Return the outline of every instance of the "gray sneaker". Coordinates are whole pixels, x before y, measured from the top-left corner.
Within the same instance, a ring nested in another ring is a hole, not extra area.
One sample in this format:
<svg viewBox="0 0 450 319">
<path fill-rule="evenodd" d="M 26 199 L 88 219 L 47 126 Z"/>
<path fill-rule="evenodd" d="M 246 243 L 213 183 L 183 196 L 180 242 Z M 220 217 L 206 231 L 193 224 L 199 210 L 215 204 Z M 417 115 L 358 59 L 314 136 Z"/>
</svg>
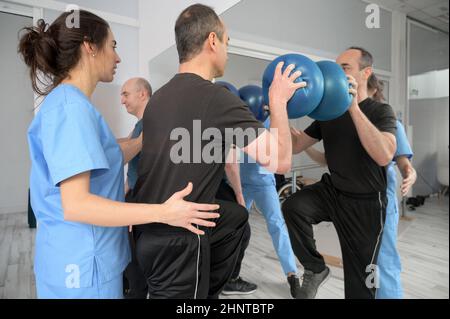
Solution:
<svg viewBox="0 0 450 319">
<path fill-rule="evenodd" d="M 306 269 L 303 276 L 303 281 L 300 290 L 298 290 L 296 298 L 299 299 L 314 299 L 316 295 L 318 290 L 328 279 L 330 275 L 330 270 L 327 266 L 321 273 L 314 273 Z"/>
<path fill-rule="evenodd" d="M 257 285 L 250 282 L 248 282 L 244 280 L 240 277 L 236 278 L 238 279 L 232 279 L 225 285 L 223 289 L 222 294 L 227 295 L 246 295 L 254 293 L 257 289 Z"/>
</svg>

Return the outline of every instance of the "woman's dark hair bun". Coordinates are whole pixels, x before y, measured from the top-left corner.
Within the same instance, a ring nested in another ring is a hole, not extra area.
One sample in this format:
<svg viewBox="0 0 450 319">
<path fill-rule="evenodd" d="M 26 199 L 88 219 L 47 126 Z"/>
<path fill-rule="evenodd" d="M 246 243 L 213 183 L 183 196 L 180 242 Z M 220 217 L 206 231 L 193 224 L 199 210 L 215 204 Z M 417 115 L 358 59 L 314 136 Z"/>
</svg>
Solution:
<svg viewBox="0 0 450 319">
<path fill-rule="evenodd" d="M 39 87 L 38 81 L 45 86 L 51 78 L 57 75 L 57 70 L 56 59 L 58 52 L 57 44 L 47 30 L 48 26 L 43 19 L 40 19 L 35 27 L 26 27 L 20 31 L 24 32 L 20 40 L 18 51 L 22 56 L 25 63 L 30 69 L 30 77 L 33 79 L 37 79 L 37 82 L 33 82 L 33 89 L 40 94 L 46 93 Z"/>
<path fill-rule="evenodd" d="M 49 26 L 42 18 L 37 22 L 36 26 L 23 28 L 19 44 L 18 51 L 29 68 L 33 90 L 40 95 L 46 95 L 66 78 L 72 69 L 77 65 L 81 58 L 81 45 L 85 42 L 90 42 L 100 50 L 104 47 L 108 35 L 109 25 L 105 20 L 94 14 L 85 10 L 81 10 L 76 12 L 64 12 Z M 74 13 L 78 14 L 80 19 L 80 25 L 76 27 L 67 26 L 67 19 Z"/>
</svg>

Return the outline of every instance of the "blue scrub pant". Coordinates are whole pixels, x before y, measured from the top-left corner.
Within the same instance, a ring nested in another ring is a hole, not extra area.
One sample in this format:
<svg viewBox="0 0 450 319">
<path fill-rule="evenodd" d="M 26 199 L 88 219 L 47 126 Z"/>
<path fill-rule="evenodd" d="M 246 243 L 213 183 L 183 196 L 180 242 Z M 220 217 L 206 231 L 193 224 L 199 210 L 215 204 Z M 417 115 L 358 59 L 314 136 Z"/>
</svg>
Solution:
<svg viewBox="0 0 450 319">
<path fill-rule="evenodd" d="M 397 247 L 397 240 L 399 216 L 397 196 L 388 190 L 388 203 L 382 241 L 377 261 L 379 273 L 379 283 L 380 287 L 377 289 L 376 298 L 379 299 L 403 299 L 403 291 L 401 281 L 401 262 Z"/>
<path fill-rule="evenodd" d="M 297 267 L 295 261 L 295 256 L 293 252 L 287 228 L 282 214 L 278 196 L 275 185 L 268 185 L 256 186 L 243 184 L 242 186 L 244 199 L 245 199 L 247 209 L 249 212 L 253 202 L 254 202 L 263 215 L 266 221 L 267 227 L 284 272 L 286 274 L 291 273 L 297 273 Z"/>
</svg>

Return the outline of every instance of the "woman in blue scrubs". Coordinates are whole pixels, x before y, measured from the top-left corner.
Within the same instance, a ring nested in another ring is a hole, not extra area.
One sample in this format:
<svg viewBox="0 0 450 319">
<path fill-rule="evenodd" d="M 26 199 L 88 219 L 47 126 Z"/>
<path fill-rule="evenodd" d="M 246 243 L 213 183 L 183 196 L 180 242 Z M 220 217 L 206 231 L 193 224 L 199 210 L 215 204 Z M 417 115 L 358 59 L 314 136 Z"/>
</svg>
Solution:
<svg viewBox="0 0 450 319">
<path fill-rule="evenodd" d="M 386 217 L 381 245 L 377 261 L 379 273 L 379 286 L 376 293 L 376 299 L 399 299 L 403 298 L 403 291 L 401 281 L 401 262 L 399 253 L 397 247 L 397 240 L 399 216 L 397 193 L 397 174 L 395 168 L 396 164 L 403 178 L 402 184 L 400 188 L 402 196 L 406 196 L 416 180 L 417 176 L 416 172 L 411 163 L 413 153 L 406 134 L 404 127 L 400 121 L 397 121 L 397 129 L 396 134 L 397 148 L 394 160 L 387 166 L 387 190 L 388 204 L 386 212 Z M 384 102 L 383 89 L 383 85 L 374 74 L 368 81 L 368 88 L 369 94 L 372 98 L 381 102 Z"/>
<path fill-rule="evenodd" d="M 401 263 L 400 256 L 397 249 L 397 238 L 399 217 L 399 213 L 397 195 L 397 173 L 395 169 L 396 164 L 404 178 L 401 187 L 402 196 L 405 196 L 416 179 L 416 173 L 410 162 L 413 153 L 408 141 L 403 125 L 397 120 L 397 131 L 396 135 L 397 145 L 397 149 L 394 160 L 387 168 L 387 190 L 388 204 L 386 212 L 386 219 L 383 231 L 382 241 L 377 261 L 379 273 L 379 287 L 376 294 L 376 299 L 399 299 L 403 298 L 403 291 L 401 281 Z"/>
<path fill-rule="evenodd" d="M 28 130 L 29 149 L 32 163 L 30 181 L 31 203 L 38 221 L 34 267 L 38 298 L 122 298 L 122 273 L 129 262 L 130 256 L 126 226 L 156 222 L 185 228 L 197 234 L 203 234 L 194 224 L 210 227 L 215 225 L 207 219 L 217 218 L 218 214 L 209 212 L 218 209 L 218 205 L 195 204 L 183 200 L 192 190 L 191 182 L 184 190 L 176 193 L 163 204 L 157 205 L 124 203 L 124 181 L 123 166 L 141 150 L 142 136 L 119 145 L 107 124 L 90 100 L 98 82 L 111 82 L 120 59 L 116 52 L 116 42 L 108 24 L 101 18 L 87 11 L 64 12 L 48 27 L 42 19 L 35 28 L 26 28 L 19 45 L 19 52 L 30 69 L 33 89 L 45 98 Z M 65 23 L 78 14 L 80 24 L 74 27 Z"/>
</svg>

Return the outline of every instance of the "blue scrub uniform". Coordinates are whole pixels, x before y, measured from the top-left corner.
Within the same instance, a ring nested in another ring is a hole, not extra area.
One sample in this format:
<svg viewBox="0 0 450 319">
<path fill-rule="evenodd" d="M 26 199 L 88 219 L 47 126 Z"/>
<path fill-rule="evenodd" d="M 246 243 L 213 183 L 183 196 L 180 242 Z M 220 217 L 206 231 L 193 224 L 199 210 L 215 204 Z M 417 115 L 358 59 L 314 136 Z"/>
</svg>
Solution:
<svg viewBox="0 0 450 319">
<path fill-rule="evenodd" d="M 282 214 L 278 195 L 277 193 L 274 175 L 266 170 L 256 163 L 248 162 L 248 157 L 244 154 L 244 160 L 240 167 L 240 171 L 243 194 L 247 210 L 250 211 L 253 201 L 264 216 L 270 236 L 284 272 L 287 276 L 288 273 L 298 273 L 295 261 L 295 256 L 293 252 L 287 228 Z"/>
<path fill-rule="evenodd" d="M 298 272 L 287 228 L 281 210 L 279 199 L 276 188 L 276 184 L 274 175 L 262 167 L 251 158 L 249 158 L 246 154 L 242 153 L 243 160 L 240 166 L 240 172 L 243 194 L 247 210 L 250 211 L 253 201 L 263 214 L 275 249 L 285 274 Z M 270 117 L 263 123 L 266 128 L 270 128 Z"/>
<path fill-rule="evenodd" d="M 34 267 L 38 298 L 122 298 L 122 273 L 130 260 L 130 254 L 126 227 L 103 227 L 73 222 L 65 221 L 61 204 L 60 182 L 81 173 L 90 171 L 90 193 L 116 201 L 124 201 L 123 154 L 110 129 L 100 114 L 81 91 L 72 85 L 62 84 L 55 88 L 45 99 L 28 130 L 28 138 L 32 165 L 30 180 L 31 203 L 38 222 L 36 241 Z"/>
<path fill-rule="evenodd" d="M 399 299 L 403 298 L 403 291 L 401 281 L 401 262 L 397 247 L 397 240 L 399 213 L 397 195 L 397 176 L 394 161 L 387 167 L 387 191 L 388 203 L 382 241 L 378 257 L 379 281 L 380 285 L 376 295 L 377 299 Z M 408 141 L 404 128 L 401 122 L 397 121 L 397 134 L 396 132 L 397 148 L 395 157 L 404 156 L 412 159 L 413 153 Z"/>
</svg>

